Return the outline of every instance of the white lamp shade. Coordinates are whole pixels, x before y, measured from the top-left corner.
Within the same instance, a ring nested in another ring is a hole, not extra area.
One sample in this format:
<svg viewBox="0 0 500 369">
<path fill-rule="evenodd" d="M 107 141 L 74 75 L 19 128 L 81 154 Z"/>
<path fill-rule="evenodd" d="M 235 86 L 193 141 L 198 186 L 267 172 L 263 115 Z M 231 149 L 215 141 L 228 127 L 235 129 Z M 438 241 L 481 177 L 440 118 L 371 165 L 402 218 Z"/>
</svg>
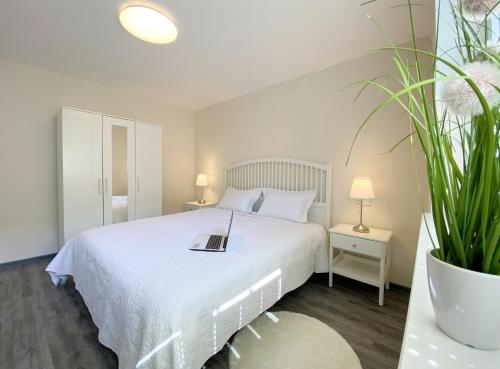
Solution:
<svg viewBox="0 0 500 369">
<path fill-rule="evenodd" d="M 357 199 L 370 199 L 375 198 L 373 188 L 371 181 L 368 177 L 355 177 L 353 181 L 350 193 L 350 197 Z"/>
<path fill-rule="evenodd" d="M 204 187 L 208 186 L 208 177 L 206 174 L 200 173 L 202 174 L 198 174 L 196 181 L 196 186 Z"/>
</svg>

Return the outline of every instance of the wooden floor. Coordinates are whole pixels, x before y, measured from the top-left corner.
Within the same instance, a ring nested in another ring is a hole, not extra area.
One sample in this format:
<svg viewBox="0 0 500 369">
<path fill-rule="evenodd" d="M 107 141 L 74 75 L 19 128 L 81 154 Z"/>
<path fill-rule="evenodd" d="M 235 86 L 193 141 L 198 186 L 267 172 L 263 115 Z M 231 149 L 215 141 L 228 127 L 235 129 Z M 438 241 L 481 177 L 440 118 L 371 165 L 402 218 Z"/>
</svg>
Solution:
<svg viewBox="0 0 500 369">
<path fill-rule="evenodd" d="M 56 288 L 50 281 L 48 274 L 43 271 L 50 260 L 46 259 L 28 264 L 0 269 L 0 368 L 17 369 L 109 369 L 118 367 L 116 355 L 97 341 L 97 330 L 79 294 L 72 285 Z M 327 288 L 327 274 L 314 275 L 300 288 L 284 296 L 271 310 L 285 310 L 306 314 L 320 320 L 335 329 L 349 342 L 359 356 L 364 369 L 386 369 L 397 368 L 409 296 L 409 292 L 400 288 L 393 288 L 386 292 L 385 307 L 378 307 L 378 292 L 376 288 L 340 277 L 334 277 L 335 288 Z M 206 369 L 219 369 L 228 368 L 228 347 L 206 362 Z"/>
</svg>

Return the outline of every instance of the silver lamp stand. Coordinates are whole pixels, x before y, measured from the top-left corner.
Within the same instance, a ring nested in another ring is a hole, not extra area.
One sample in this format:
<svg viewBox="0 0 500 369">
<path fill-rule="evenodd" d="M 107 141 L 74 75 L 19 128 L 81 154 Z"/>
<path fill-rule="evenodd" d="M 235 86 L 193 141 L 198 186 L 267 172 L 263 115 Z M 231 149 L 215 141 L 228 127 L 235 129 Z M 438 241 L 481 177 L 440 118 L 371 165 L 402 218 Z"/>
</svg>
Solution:
<svg viewBox="0 0 500 369">
<path fill-rule="evenodd" d="M 198 203 L 201 204 L 205 204 L 206 202 L 207 201 L 203 199 L 203 188 L 205 187 L 201 187 L 201 197 L 199 201 L 198 199 Z"/>
<path fill-rule="evenodd" d="M 360 203 L 360 220 L 359 224 L 353 227 L 353 231 L 361 233 L 369 233 L 370 231 L 370 229 L 364 225 L 363 225 L 362 221 L 363 213 L 363 201 L 361 198 Z"/>
</svg>

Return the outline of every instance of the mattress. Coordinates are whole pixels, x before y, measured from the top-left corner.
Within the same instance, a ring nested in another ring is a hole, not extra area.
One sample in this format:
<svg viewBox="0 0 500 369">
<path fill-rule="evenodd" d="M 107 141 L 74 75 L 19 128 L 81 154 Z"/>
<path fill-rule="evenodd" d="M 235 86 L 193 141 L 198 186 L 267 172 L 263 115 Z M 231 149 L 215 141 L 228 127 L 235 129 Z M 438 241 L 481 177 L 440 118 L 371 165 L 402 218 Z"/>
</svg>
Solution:
<svg viewBox="0 0 500 369">
<path fill-rule="evenodd" d="M 316 224 L 302 224 L 235 212 L 226 252 L 218 253 L 189 251 L 189 246 L 196 236 L 203 233 L 225 233 L 232 212 L 222 209 L 206 209 L 116 224 L 86 231 L 69 240 L 46 269 L 55 284 L 63 282 L 68 275 L 72 277 L 99 330 L 98 340 L 117 354 L 120 369 L 143 368 L 160 369 L 201 368 L 207 359 L 221 349 L 232 334 L 249 323 L 288 292 L 302 285 L 315 270 L 324 271 L 327 264 L 327 238 L 324 228 Z"/>
</svg>

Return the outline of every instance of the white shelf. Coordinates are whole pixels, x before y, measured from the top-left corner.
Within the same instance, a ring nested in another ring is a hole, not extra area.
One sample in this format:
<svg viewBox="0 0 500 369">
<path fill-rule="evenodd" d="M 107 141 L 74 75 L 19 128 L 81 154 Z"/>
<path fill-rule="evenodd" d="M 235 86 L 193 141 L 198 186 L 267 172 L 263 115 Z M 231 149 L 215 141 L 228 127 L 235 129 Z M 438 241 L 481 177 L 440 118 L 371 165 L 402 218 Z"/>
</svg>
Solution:
<svg viewBox="0 0 500 369">
<path fill-rule="evenodd" d="M 218 203 L 214 202 L 210 202 L 208 201 L 204 203 L 198 203 L 198 201 L 188 201 L 190 202 L 186 202 L 185 205 L 200 207 L 200 208 L 205 207 L 212 207 L 216 205 Z"/>
<path fill-rule="evenodd" d="M 399 364 L 399 369 L 500 369 L 500 350 L 489 351 L 476 349 L 462 344 L 447 336 L 437 325 L 430 295 L 427 276 L 426 252 L 432 248 L 432 241 L 424 221 L 422 218 L 420 229 L 413 280 L 404 336 Z M 431 215 L 425 214 L 432 234 L 435 238 L 435 231 Z"/>
<path fill-rule="evenodd" d="M 363 233 L 357 232 L 353 230 L 353 224 L 348 224 L 340 223 L 328 230 L 332 233 L 336 233 L 352 237 L 382 242 L 388 242 L 391 238 L 393 234 L 392 231 L 374 228 L 370 228 L 370 233 Z"/>
<path fill-rule="evenodd" d="M 378 261 L 372 260 L 357 256 L 343 253 L 345 254 L 338 255 L 333 261 L 332 272 L 346 277 L 355 279 L 362 282 L 378 287 L 380 286 L 380 264 Z"/>
</svg>

